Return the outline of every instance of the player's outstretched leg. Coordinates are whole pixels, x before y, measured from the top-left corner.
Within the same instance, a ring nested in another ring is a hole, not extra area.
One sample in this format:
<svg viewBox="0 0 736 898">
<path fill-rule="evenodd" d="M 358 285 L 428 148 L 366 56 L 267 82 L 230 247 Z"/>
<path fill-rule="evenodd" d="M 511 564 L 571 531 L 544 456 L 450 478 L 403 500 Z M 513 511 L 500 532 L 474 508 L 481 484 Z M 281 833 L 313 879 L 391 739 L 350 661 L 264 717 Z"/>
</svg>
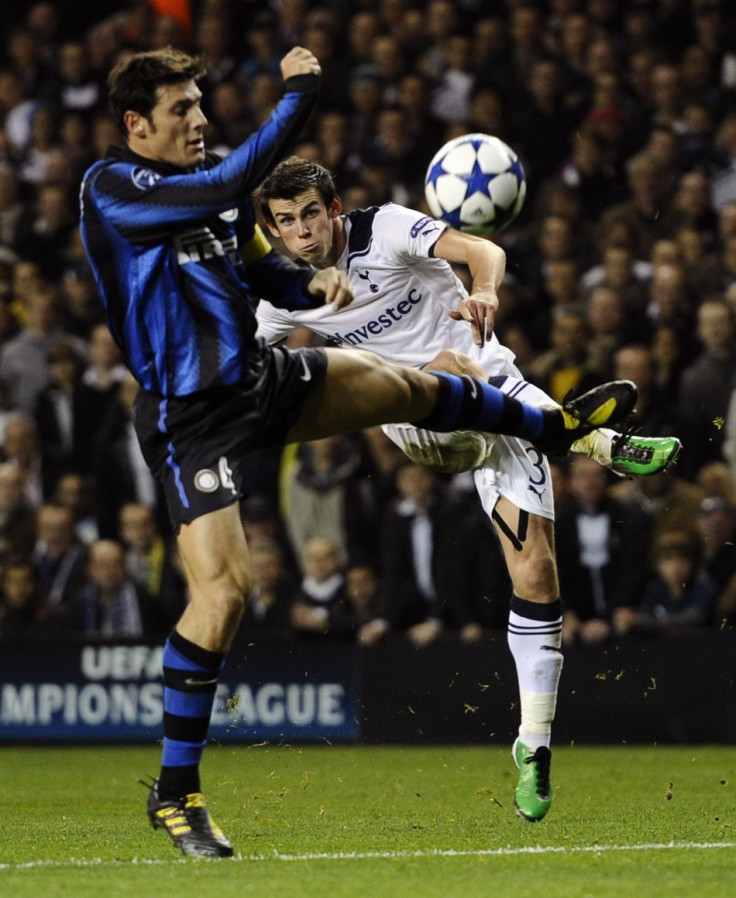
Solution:
<svg viewBox="0 0 736 898">
<path fill-rule="evenodd" d="M 599 427 L 614 425 L 622 421 L 633 411 L 637 397 L 637 388 L 632 381 L 624 380 L 605 383 L 555 409 L 540 408 L 520 401 L 503 393 L 492 381 L 484 382 L 466 376 L 458 377 L 437 372 L 431 372 L 439 379 L 439 392 L 433 411 L 423 419 L 411 421 L 416 427 L 434 431 L 473 430 L 520 437 L 529 440 L 544 454 L 563 455 L 569 451 L 572 443 Z"/>
<path fill-rule="evenodd" d="M 621 433 L 606 427 L 599 427 L 576 439 L 570 447 L 570 451 L 586 455 L 620 476 L 627 477 L 652 475 L 666 470 L 675 464 L 682 448 L 680 440 L 673 436 L 651 437 L 628 431 Z M 504 393 L 540 408 L 553 409 L 558 406 L 552 399 L 536 387 L 518 377 L 507 375 L 488 379 L 489 383 L 497 385 Z M 469 370 L 461 372 L 476 376 L 478 364 L 460 353 L 453 351 L 444 353 L 438 360 L 453 367 L 439 369 L 456 373 L 461 366 Z M 462 470 L 463 456 L 463 446 L 459 444 L 455 451 L 455 446 L 443 442 L 442 449 L 447 466 L 454 461 L 455 470 Z M 469 450 L 464 455 L 468 457 L 472 454 Z M 481 435 L 477 434 L 479 445 Z"/>
<path fill-rule="evenodd" d="M 186 855 L 194 857 L 230 857 L 234 854 L 232 845 L 222 831 L 212 819 L 207 809 L 204 797 L 201 792 L 192 793 L 176 800 L 168 800 L 160 798 L 158 792 L 158 780 L 153 780 L 148 786 L 150 791 L 147 802 L 147 814 L 153 828 L 162 828 L 170 837 L 175 845 Z"/>
</svg>

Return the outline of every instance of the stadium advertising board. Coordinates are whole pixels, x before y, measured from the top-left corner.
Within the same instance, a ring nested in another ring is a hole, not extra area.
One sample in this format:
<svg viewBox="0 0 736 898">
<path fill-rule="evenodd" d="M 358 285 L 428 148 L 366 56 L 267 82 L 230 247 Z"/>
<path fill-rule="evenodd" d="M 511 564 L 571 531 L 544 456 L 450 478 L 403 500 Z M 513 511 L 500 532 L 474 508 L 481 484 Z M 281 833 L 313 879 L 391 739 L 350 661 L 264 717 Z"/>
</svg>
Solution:
<svg viewBox="0 0 736 898">
<path fill-rule="evenodd" d="M 160 737 L 163 706 L 161 671 L 162 647 L 143 645 L 83 645 L 30 643 L 4 646 L 0 662 L 0 741 L 147 741 Z M 356 740 L 359 734 L 356 711 L 357 695 L 357 666 L 353 647 L 339 644 L 271 644 L 234 646 L 220 681 L 209 737 L 218 742 Z"/>
</svg>

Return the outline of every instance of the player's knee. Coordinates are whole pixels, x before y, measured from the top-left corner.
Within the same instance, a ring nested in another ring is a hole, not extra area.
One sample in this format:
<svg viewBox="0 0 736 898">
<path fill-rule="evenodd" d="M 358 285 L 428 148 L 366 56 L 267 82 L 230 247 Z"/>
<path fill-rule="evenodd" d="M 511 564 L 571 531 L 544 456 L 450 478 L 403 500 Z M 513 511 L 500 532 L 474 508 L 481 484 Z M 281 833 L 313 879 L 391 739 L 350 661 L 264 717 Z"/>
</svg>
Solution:
<svg viewBox="0 0 736 898">
<path fill-rule="evenodd" d="M 395 367 L 391 374 L 398 379 L 406 393 L 407 399 L 411 407 L 416 407 L 421 404 L 434 403 L 437 393 L 437 378 L 428 375 L 423 371 L 415 369 L 402 367 Z"/>
<path fill-rule="evenodd" d="M 481 365 L 464 353 L 454 349 L 444 349 L 429 363 L 422 368 L 426 371 L 440 371 L 458 376 L 467 375 L 486 381 L 487 374 Z"/>
<path fill-rule="evenodd" d="M 236 625 L 242 616 L 253 585 L 251 579 L 247 574 L 237 578 L 224 578 L 211 589 L 208 597 L 211 610 L 220 620 L 229 625 Z"/>
<path fill-rule="evenodd" d="M 426 414 L 433 407 L 437 394 L 437 378 L 421 370 L 390 363 L 371 353 L 366 355 L 365 362 L 370 367 L 366 371 L 365 382 L 373 384 L 376 393 L 381 395 L 385 401 L 385 408 L 392 408 L 397 415 L 401 411 L 408 416 L 414 410 L 418 408 L 426 409 Z M 395 420 L 408 420 L 408 417 L 400 417 Z"/>
</svg>

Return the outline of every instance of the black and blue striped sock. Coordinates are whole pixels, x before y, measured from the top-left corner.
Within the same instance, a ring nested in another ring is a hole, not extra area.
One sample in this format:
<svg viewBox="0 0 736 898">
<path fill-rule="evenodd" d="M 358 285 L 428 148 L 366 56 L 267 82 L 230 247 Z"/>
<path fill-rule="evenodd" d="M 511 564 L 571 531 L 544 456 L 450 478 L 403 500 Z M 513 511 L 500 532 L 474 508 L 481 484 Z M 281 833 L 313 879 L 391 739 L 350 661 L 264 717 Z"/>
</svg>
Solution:
<svg viewBox="0 0 736 898">
<path fill-rule="evenodd" d="M 163 659 L 164 696 L 163 742 L 162 763 L 158 789 L 159 798 L 178 799 L 188 794 L 200 791 L 199 766 L 205 745 L 217 687 L 218 676 L 224 662 L 224 654 L 206 650 L 184 638 L 174 630 L 165 644 Z"/>
<path fill-rule="evenodd" d="M 439 389 L 437 401 L 431 413 L 420 421 L 410 422 L 421 428 L 441 432 L 456 430 L 475 430 L 516 436 L 533 441 L 538 439 L 560 419 L 560 428 L 562 419 L 557 413 L 543 410 L 519 401 L 505 394 L 494 385 L 466 376 L 458 376 L 432 371 L 439 380 Z M 549 416 L 554 415 L 554 423 Z"/>
</svg>

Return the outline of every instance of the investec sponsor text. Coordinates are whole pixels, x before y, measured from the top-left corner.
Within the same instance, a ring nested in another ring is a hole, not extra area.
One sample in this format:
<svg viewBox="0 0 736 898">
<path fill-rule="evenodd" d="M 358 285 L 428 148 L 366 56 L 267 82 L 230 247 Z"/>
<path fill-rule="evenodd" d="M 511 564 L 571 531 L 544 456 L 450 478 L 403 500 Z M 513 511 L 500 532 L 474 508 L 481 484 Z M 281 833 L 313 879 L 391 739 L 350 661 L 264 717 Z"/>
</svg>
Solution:
<svg viewBox="0 0 736 898">
<path fill-rule="evenodd" d="M 329 338 L 332 345 L 343 345 L 356 346 L 368 341 L 374 336 L 378 335 L 398 322 L 412 311 L 412 307 L 422 302 L 423 295 L 414 288 L 411 288 L 406 299 L 399 301 L 395 307 L 387 308 L 374 319 L 369 321 L 364 325 L 350 332 L 342 334 L 337 332 Z"/>
</svg>

